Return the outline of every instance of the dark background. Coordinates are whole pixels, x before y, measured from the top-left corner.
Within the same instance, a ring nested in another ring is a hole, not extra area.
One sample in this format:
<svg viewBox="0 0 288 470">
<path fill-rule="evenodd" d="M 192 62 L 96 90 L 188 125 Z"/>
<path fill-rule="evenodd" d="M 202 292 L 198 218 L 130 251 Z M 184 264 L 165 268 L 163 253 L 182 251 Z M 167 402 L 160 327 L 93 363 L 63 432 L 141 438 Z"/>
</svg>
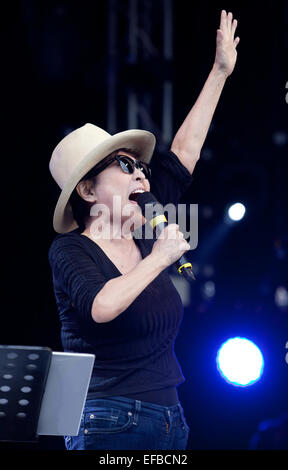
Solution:
<svg viewBox="0 0 288 470">
<path fill-rule="evenodd" d="M 287 411 L 288 365 L 285 361 L 288 317 L 288 306 L 280 308 L 274 301 L 277 286 L 287 287 L 287 157 L 288 143 L 286 94 L 288 41 L 288 4 L 283 1 L 267 3 L 173 1 L 173 60 L 162 61 L 162 1 L 140 1 L 141 7 L 153 9 L 150 38 L 154 48 L 148 57 L 143 46 L 137 65 L 129 60 L 127 37 L 127 1 L 118 1 L 118 54 L 115 60 L 117 75 L 117 133 L 127 128 L 125 97 L 132 86 L 150 107 L 151 125 L 140 119 L 139 126 L 155 133 L 161 148 L 161 91 L 164 79 L 170 79 L 173 84 L 173 130 L 175 134 L 198 95 L 213 64 L 216 34 L 222 8 L 232 12 L 238 20 L 237 34 L 241 38 L 235 72 L 228 78 L 194 174 L 194 182 L 183 198 L 183 202 L 199 204 L 199 244 L 190 257 L 195 266 L 197 281 L 192 287 L 175 349 L 186 380 L 178 391 L 191 431 L 189 449 L 247 449 L 252 435 L 261 421 L 282 416 Z M 55 235 L 52 225 L 52 216 L 59 192 L 49 173 L 48 164 L 53 149 L 66 132 L 91 122 L 107 130 L 107 84 L 110 64 L 107 55 L 109 1 L 82 2 L 23 0 L 5 8 L 2 19 L 3 38 L 2 43 L 2 194 L 2 303 L 0 338 L 2 344 L 42 345 L 61 350 L 59 325 L 47 255 L 50 244 Z M 263 378 L 255 385 L 242 389 L 227 384 L 217 372 L 215 358 L 220 344 L 231 336 L 247 336 L 261 348 L 265 362 Z M 238 200 L 247 206 L 246 218 L 228 229 L 223 222 L 223 215 L 227 205 Z M 62 438 L 41 437 L 33 448 L 62 449 Z M 215 282 L 215 297 L 207 298 L 202 288 L 208 280 Z M 267 447 L 279 446 L 285 430 L 280 430 L 275 442 L 268 441 Z"/>
</svg>

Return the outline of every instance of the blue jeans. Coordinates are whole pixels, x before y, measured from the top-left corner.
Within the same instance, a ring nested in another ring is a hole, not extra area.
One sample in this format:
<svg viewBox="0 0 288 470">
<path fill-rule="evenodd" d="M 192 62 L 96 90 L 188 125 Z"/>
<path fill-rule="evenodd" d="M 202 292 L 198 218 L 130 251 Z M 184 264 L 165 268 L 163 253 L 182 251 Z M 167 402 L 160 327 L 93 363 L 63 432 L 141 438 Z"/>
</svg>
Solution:
<svg viewBox="0 0 288 470">
<path fill-rule="evenodd" d="M 167 407 L 119 396 L 90 400 L 86 401 L 78 436 L 64 436 L 66 448 L 70 450 L 93 450 L 97 449 L 112 450 L 185 450 L 190 432 L 184 416 L 183 409 L 179 402 L 177 405 Z"/>
</svg>

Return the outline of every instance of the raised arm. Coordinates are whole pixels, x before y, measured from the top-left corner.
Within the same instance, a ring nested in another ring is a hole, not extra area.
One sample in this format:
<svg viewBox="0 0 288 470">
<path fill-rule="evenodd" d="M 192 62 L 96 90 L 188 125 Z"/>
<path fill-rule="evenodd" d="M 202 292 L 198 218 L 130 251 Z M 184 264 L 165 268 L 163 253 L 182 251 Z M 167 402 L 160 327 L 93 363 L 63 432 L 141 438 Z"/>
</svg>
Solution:
<svg viewBox="0 0 288 470">
<path fill-rule="evenodd" d="M 213 66 L 197 100 L 177 132 L 171 145 L 171 149 L 178 157 L 181 162 L 188 170 L 192 174 L 195 166 L 200 156 L 200 153 L 209 129 L 212 119 L 214 113 L 227 77 L 232 73 L 236 63 L 237 55 L 236 48 L 240 40 L 239 36 L 234 39 L 235 32 L 237 25 L 237 19 L 232 20 L 233 16 L 231 12 L 227 13 L 223 9 L 221 13 L 220 27 L 217 31 L 216 44 L 216 52 Z"/>
</svg>

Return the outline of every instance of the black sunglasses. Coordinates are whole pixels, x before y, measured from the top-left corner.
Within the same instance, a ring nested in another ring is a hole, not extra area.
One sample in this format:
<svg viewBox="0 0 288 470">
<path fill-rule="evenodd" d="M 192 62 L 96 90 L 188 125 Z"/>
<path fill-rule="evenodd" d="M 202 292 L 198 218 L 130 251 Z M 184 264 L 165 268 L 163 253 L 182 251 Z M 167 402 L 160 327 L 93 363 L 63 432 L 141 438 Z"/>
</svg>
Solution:
<svg viewBox="0 0 288 470">
<path fill-rule="evenodd" d="M 117 161 L 121 168 L 123 172 L 129 174 L 133 174 L 135 168 L 143 172 L 144 176 L 149 180 L 151 179 L 151 170 L 148 164 L 124 155 L 116 155 L 109 160 L 105 162 L 101 165 L 101 163 L 88 172 L 85 176 L 85 180 L 91 178 L 97 175 L 115 161 Z"/>
</svg>

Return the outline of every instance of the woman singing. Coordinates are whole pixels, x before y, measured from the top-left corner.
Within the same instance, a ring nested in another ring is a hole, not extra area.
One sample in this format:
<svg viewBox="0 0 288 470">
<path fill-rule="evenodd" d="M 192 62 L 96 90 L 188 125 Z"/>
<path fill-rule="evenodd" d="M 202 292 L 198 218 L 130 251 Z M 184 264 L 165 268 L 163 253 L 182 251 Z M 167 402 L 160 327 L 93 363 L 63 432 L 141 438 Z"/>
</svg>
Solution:
<svg viewBox="0 0 288 470">
<path fill-rule="evenodd" d="M 49 259 L 52 271 L 55 296 L 61 321 L 61 335 L 64 351 L 95 354 L 95 361 L 78 437 L 65 436 L 66 449 L 186 449 L 189 431 L 177 393 L 177 386 L 185 380 L 174 352 L 174 344 L 181 321 L 183 307 L 178 293 L 169 277 L 168 268 L 190 248 L 176 224 L 169 224 L 157 240 L 135 237 L 134 231 L 144 226 L 145 220 L 136 202 L 139 192 L 151 191 L 162 204 L 172 203 L 177 204 L 183 192 L 189 187 L 193 170 L 198 159 L 226 79 L 232 72 L 236 62 L 238 38 L 234 39 L 237 22 L 223 10 L 217 35 L 215 60 L 212 69 L 196 102 L 178 131 L 167 154 L 152 156 L 155 144 L 154 134 L 141 130 L 129 130 L 112 136 L 93 124 L 86 124 L 67 135 L 55 148 L 50 161 L 50 171 L 61 190 L 54 214 L 54 228 L 58 233 L 49 250 Z M 101 214 L 101 228 L 98 222 Z"/>
</svg>

